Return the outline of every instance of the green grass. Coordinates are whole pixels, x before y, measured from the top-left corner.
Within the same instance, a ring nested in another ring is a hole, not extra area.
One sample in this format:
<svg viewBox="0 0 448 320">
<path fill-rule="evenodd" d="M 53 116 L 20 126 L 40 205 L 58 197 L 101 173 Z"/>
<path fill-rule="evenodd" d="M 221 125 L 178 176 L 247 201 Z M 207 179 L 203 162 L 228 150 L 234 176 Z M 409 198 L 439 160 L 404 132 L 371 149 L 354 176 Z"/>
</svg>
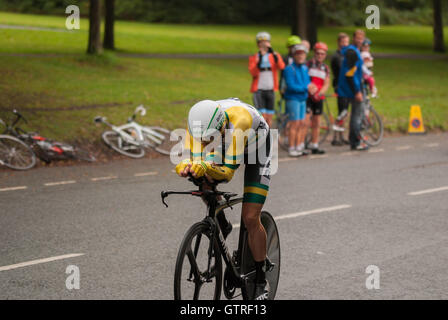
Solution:
<svg viewBox="0 0 448 320">
<path fill-rule="evenodd" d="M 0 69 L 5 76 L 0 79 L 1 107 L 23 109 L 31 121 L 28 128 L 37 130 L 46 135 L 70 140 L 97 137 L 101 130 L 93 125 L 92 120 L 95 115 L 105 115 L 114 123 L 123 123 L 132 112 L 136 105 L 143 103 L 150 108 L 147 116 L 141 119 L 143 123 L 163 125 L 172 128 L 184 127 L 188 109 L 194 102 L 205 98 L 218 99 L 229 97 L 238 97 L 251 103 L 251 96 L 249 92 L 250 80 L 246 60 L 187 60 L 119 58 L 107 53 L 106 57 L 68 57 L 46 58 L 3 57 L 0 61 Z M 414 104 L 422 105 L 425 124 L 428 129 L 448 129 L 447 86 L 448 88 L 448 64 L 444 61 L 382 60 L 377 60 L 375 70 L 381 97 L 375 101 L 375 106 L 384 117 L 387 129 L 394 131 L 407 129 L 410 106 Z M 8 112 L 0 112 L 0 117 L 8 117 Z M 335 108 L 335 102 L 333 98 L 330 103 Z"/>
<path fill-rule="evenodd" d="M 281 53 L 286 53 L 285 43 L 289 33 L 289 26 L 260 26 L 192 25 L 154 24 L 119 21 L 116 24 L 116 44 L 118 49 L 125 52 L 144 53 L 211 53 L 248 54 L 254 52 L 255 48 L 254 38 L 256 33 L 261 30 L 266 30 L 270 32 L 273 38 L 272 43 L 274 48 Z M 70 32 L 15 30 L 0 29 L 0 52 L 43 53 L 83 53 L 86 47 L 88 24 L 87 19 L 81 19 L 81 29 Z M 432 53 L 432 28 L 428 26 L 384 26 L 379 30 L 372 30 L 367 32 L 368 36 L 373 40 L 373 51 L 383 53 Z M 0 12 L 0 23 L 4 24 L 63 29 L 65 28 L 65 15 L 61 17 L 17 14 Z M 336 40 L 338 33 L 343 31 L 352 34 L 354 27 L 345 28 L 319 28 L 319 39 L 328 43 L 331 50 L 336 49 Z"/>
<path fill-rule="evenodd" d="M 30 121 L 28 129 L 36 130 L 47 136 L 70 141 L 82 139 L 98 140 L 103 127 L 94 126 L 92 120 L 95 115 L 103 115 L 116 124 L 123 124 L 139 103 L 150 107 L 147 116 L 141 119 L 141 123 L 167 126 L 172 129 L 184 127 L 188 109 L 194 102 L 203 99 L 220 99 L 230 97 L 238 97 L 250 103 L 252 99 L 249 90 L 251 79 L 247 69 L 247 60 L 202 59 L 145 59 L 120 57 L 108 52 L 101 56 L 88 56 L 84 54 L 87 37 L 86 29 L 87 23 L 84 19 L 81 23 L 82 30 L 75 32 L 63 32 L 12 30 L 0 30 L 0 53 L 68 53 L 62 56 L 41 56 L 31 57 L 8 55 L 0 55 L 0 109 L 16 108 L 23 111 Z M 448 91 L 448 63 L 442 60 L 435 61 L 388 59 L 377 59 L 374 71 L 380 92 L 380 98 L 374 101 L 375 106 L 385 119 L 386 129 L 393 131 L 407 131 L 410 105 L 421 104 L 426 128 L 448 130 Z M 121 51 L 135 52 L 234 53 L 254 53 L 254 34 L 262 28 L 258 26 L 207 26 L 163 25 L 123 22 L 117 22 L 117 44 Z M 431 29 L 424 27 L 387 27 L 369 34 L 375 41 L 375 50 L 385 52 L 430 53 L 431 41 Z M 28 25 L 63 29 L 65 21 L 64 17 L 49 17 L 0 13 L 0 24 Z M 265 27 L 274 35 L 274 46 L 282 49 L 288 32 L 287 27 Z M 341 31 L 351 32 L 354 28 L 322 28 L 320 35 L 321 39 L 330 41 Z M 11 113 L 0 111 L 0 118 L 8 118 Z M 335 109 L 334 98 L 330 105 Z"/>
</svg>

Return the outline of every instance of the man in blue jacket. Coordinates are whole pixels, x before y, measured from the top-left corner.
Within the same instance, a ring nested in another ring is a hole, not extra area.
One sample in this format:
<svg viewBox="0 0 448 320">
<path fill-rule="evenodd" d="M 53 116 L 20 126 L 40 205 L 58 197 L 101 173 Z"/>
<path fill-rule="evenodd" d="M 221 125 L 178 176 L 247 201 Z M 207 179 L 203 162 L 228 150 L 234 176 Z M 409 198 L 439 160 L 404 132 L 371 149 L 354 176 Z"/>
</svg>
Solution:
<svg viewBox="0 0 448 320">
<path fill-rule="evenodd" d="M 308 50 L 308 48 L 302 44 L 293 46 L 292 51 L 294 62 L 285 68 L 283 73 L 286 85 L 286 90 L 284 96 L 286 100 L 286 108 L 289 118 L 288 126 L 289 126 L 288 138 L 289 144 L 289 156 L 296 157 L 306 155 L 304 142 L 305 138 L 305 131 L 300 129 L 305 126 L 306 107 L 306 103 L 308 96 L 308 92 L 315 94 L 317 90 L 316 86 L 312 84 L 308 73 L 308 69 L 305 63 Z"/>
<path fill-rule="evenodd" d="M 363 61 L 359 49 L 365 38 L 365 32 L 361 30 L 356 30 L 353 39 L 353 44 L 346 47 L 342 48 L 341 53 L 343 56 L 343 61 L 339 75 L 337 92 L 339 97 L 347 104 L 352 104 L 352 109 L 350 123 L 350 131 L 349 138 L 352 150 L 356 150 L 361 151 L 368 150 L 368 146 L 362 141 L 361 130 L 361 125 L 364 108 L 363 83 L 363 71 L 362 73 Z"/>
</svg>

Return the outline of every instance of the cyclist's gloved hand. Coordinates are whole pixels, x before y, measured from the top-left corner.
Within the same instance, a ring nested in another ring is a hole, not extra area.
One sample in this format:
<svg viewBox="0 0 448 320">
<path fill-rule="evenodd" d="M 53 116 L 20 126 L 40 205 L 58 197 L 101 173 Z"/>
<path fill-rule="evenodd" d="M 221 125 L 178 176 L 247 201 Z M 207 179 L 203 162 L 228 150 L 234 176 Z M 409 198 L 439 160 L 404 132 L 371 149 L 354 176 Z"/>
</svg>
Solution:
<svg viewBox="0 0 448 320">
<path fill-rule="evenodd" d="M 196 179 L 204 176 L 206 172 L 208 167 L 208 163 L 202 161 L 200 162 L 194 162 L 190 169 L 190 171 Z"/>
<path fill-rule="evenodd" d="M 188 167 L 192 165 L 192 161 L 189 159 L 185 159 L 176 166 L 176 173 L 181 176 L 184 171 L 186 167 Z"/>
</svg>

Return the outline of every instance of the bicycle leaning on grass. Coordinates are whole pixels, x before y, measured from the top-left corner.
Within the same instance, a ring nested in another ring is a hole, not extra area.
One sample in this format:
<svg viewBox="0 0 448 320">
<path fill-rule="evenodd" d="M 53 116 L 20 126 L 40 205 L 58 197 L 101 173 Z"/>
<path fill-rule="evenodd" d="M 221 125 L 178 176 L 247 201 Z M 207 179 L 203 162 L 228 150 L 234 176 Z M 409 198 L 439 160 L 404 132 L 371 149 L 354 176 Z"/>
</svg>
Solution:
<svg viewBox="0 0 448 320">
<path fill-rule="evenodd" d="M 204 178 L 196 179 L 190 175 L 189 181 L 195 184 L 200 189 L 196 190 L 179 192 L 175 191 L 161 191 L 162 203 L 168 207 L 165 201 L 166 197 L 172 194 L 190 195 L 203 198 L 207 205 L 207 215 L 203 220 L 193 225 L 187 232 L 184 237 L 179 250 L 176 262 L 174 280 L 174 299 L 179 300 L 220 299 L 223 286 L 226 299 L 233 299 L 241 295 L 244 300 L 253 300 L 255 292 L 255 265 L 248 242 L 248 233 L 241 218 L 238 249 L 231 255 L 216 216 L 218 212 L 242 203 L 243 198 L 237 198 L 238 194 L 227 192 L 221 192 L 216 189 L 218 183 L 211 183 Z M 266 211 L 261 212 L 261 221 L 267 233 L 267 249 L 266 278 L 270 285 L 270 291 L 268 299 L 274 299 L 277 289 L 280 271 L 280 243 L 278 229 L 272 216 Z M 227 266 L 223 275 L 222 271 L 222 258 Z M 236 295 L 236 289 L 241 289 L 241 294 Z M 204 182 L 209 186 L 204 188 Z"/>
<path fill-rule="evenodd" d="M 98 116 L 94 118 L 94 123 L 103 123 L 110 127 L 112 130 L 103 132 L 102 138 L 106 145 L 123 155 L 133 158 L 142 158 L 145 154 L 145 148 L 151 148 L 164 155 L 170 155 L 171 149 L 178 141 L 170 141 L 171 131 L 164 128 L 152 126 L 142 126 L 135 121 L 137 114 L 144 116 L 146 112 L 145 106 L 141 105 L 136 108 L 133 114 L 128 120 L 128 123 L 120 126 L 113 125 L 107 122 L 107 118 Z"/>
</svg>

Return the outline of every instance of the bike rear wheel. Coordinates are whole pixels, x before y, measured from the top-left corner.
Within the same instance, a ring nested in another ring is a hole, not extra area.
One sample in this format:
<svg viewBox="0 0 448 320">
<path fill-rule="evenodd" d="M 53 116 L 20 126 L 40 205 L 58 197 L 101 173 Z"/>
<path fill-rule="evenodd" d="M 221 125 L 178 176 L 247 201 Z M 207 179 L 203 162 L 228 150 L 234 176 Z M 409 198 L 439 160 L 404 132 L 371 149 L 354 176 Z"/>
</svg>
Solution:
<svg viewBox="0 0 448 320">
<path fill-rule="evenodd" d="M 275 221 L 270 213 L 263 211 L 261 214 L 261 222 L 266 231 L 267 237 L 266 244 L 267 252 L 267 256 L 274 265 L 273 269 L 266 272 L 266 279 L 269 283 L 270 287 L 269 300 L 273 300 L 275 298 L 278 286 L 280 271 L 281 256 L 280 251 L 280 242 L 279 233 Z M 243 300 L 254 300 L 253 292 L 254 294 L 255 271 L 254 273 L 255 265 L 254 260 L 248 244 L 247 233 L 246 234 L 242 248 L 241 263 L 241 274 L 244 275 L 251 273 L 251 275 L 247 280 L 242 289 Z"/>
<path fill-rule="evenodd" d="M 383 138 L 384 133 L 384 129 L 382 121 L 379 115 L 371 104 L 365 113 L 362 124 L 362 129 L 363 127 L 362 133 L 365 142 L 370 146 L 376 146 L 380 144 Z"/>
<path fill-rule="evenodd" d="M 121 135 L 114 131 L 105 131 L 102 135 L 104 143 L 119 153 L 132 158 L 141 158 L 145 155 L 145 151 L 142 147 L 131 144 L 125 141 L 121 136 Z"/>
<path fill-rule="evenodd" d="M 176 263 L 174 279 L 174 300 L 198 300 L 203 299 L 208 300 L 212 299 L 219 300 L 221 295 L 222 283 L 222 259 L 216 239 L 211 244 L 211 229 L 209 224 L 201 222 L 192 226 L 187 232 L 181 244 L 177 258 Z M 210 262 L 210 272 L 207 271 Z"/>
<path fill-rule="evenodd" d="M 14 137 L 6 135 L 0 135 L 0 163 L 12 169 L 17 170 L 28 170 L 36 165 L 36 157 L 34 153 L 30 147 L 22 141 Z"/>
</svg>

